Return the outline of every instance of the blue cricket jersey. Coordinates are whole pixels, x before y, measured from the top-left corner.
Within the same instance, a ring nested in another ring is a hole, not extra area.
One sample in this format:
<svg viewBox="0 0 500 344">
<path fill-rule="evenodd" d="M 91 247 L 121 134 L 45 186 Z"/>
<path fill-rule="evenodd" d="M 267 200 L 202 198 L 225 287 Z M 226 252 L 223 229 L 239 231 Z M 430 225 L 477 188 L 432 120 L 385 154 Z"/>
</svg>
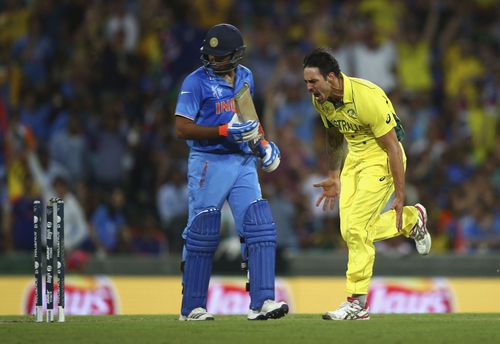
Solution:
<svg viewBox="0 0 500 344">
<path fill-rule="evenodd" d="M 244 83 L 249 83 L 252 96 L 254 89 L 254 84 L 252 72 L 246 66 L 238 65 L 235 71 L 234 88 L 226 81 L 221 77 L 213 73 L 210 69 L 203 67 L 198 68 L 186 77 L 179 92 L 175 113 L 177 115 L 193 120 L 195 124 L 206 126 L 218 126 L 228 123 L 231 119 L 236 111 L 234 98 L 238 91 L 243 87 Z M 203 152 L 232 153 L 244 153 L 251 154 L 251 151 L 247 143 L 238 144 L 221 137 L 221 138 L 206 140 L 185 140 L 192 150 Z"/>
</svg>

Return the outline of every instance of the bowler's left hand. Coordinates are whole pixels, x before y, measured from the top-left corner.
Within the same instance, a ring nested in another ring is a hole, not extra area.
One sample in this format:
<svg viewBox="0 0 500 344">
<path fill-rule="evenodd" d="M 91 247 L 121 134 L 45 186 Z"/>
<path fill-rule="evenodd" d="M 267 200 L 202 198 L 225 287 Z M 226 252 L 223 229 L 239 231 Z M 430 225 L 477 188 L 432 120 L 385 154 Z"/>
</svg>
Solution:
<svg viewBox="0 0 500 344">
<path fill-rule="evenodd" d="M 393 201 L 390 209 L 394 209 L 396 214 L 396 227 L 399 233 L 402 229 L 403 222 L 402 218 L 403 212 L 404 200 L 403 202 L 404 197 L 398 197 L 396 196 Z"/>
<path fill-rule="evenodd" d="M 329 209 L 332 210 L 334 209 L 334 205 L 336 200 L 339 196 L 340 192 L 340 178 L 330 178 L 330 177 L 320 182 L 312 185 L 315 187 L 323 189 L 322 193 L 316 201 L 316 206 L 319 207 L 323 201 L 323 212 Z"/>
</svg>

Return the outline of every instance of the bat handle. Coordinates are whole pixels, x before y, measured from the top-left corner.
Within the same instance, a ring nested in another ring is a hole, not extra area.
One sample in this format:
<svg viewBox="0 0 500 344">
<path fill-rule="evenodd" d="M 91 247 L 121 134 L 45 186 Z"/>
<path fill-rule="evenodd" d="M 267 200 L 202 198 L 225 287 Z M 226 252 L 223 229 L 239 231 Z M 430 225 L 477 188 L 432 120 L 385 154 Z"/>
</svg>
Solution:
<svg viewBox="0 0 500 344">
<path fill-rule="evenodd" d="M 262 157 L 261 151 L 260 151 L 259 147 L 261 144 L 262 139 L 263 141 L 263 137 L 260 135 L 258 135 L 260 136 L 253 140 L 248 142 L 250 148 L 254 154 L 260 157 Z"/>
</svg>

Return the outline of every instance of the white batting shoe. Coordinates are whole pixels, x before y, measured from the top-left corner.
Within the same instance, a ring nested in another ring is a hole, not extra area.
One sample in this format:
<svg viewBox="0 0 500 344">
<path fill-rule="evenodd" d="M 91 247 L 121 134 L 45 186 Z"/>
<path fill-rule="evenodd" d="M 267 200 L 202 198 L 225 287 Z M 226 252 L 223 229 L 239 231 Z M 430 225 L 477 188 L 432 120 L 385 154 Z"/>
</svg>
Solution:
<svg viewBox="0 0 500 344">
<path fill-rule="evenodd" d="M 209 313 L 203 308 L 199 307 L 194 309 L 190 312 L 188 316 L 186 316 L 180 315 L 179 320 L 182 321 L 197 321 L 214 320 L 214 316 L 210 313 Z"/>
<path fill-rule="evenodd" d="M 418 203 L 414 205 L 418 212 L 418 220 L 414 227 L 410 232 L 410 238 L 415 239 L 416 248 L 419 254 L 424 255 L 428 255 L 430 251 L 432 242 L 431 237 L 427 229 L 427 213 L 425 207 Z"/>
<path fill-rule="evenodd" d="M 247 318 L 249 320 L 258 320 L 277 319 L 285 316 L 289 311 L 288 305 L 284 302 L 277 302 L 273 300 L 266 300 L 263 304 L 262 308 L 259 310 L 249 310 Z"/>
<path fill-rule="evenodd" d="M 321 317 L 325 320 L 369 320 L 370 318 L 367 308 L 362 307 L 360 303 L 356 298 L 348 297 L 346 302 L 343 303 L 340 307 L 333 311 L 329 311 Z"/>
</svg>

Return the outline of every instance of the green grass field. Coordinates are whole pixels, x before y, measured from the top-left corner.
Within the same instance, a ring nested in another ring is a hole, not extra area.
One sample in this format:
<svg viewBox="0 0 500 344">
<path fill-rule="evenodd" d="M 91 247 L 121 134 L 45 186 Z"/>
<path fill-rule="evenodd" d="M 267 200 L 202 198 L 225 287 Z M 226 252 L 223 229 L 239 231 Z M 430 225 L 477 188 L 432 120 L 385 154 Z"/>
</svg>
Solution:
<svg viewBox="0 0 500 344">
<path fill-rule="evenodd" d="M 66 323 L 35 323 L 33 317 L 23 316 L 0 316 L 0 343 L 7 343 L 133 343 L 137 344 L 150 343 L 278 343 L 437 343 L 500 343 L 500 313 L 493 314 L 385 315 L 372 315 L 370 321 L 326 321 L 321 319 L 320 315 L 309 315 L 294 314 L 282 319 L 257 322 L 248 322 L 244 316 L 217 316 L 216 321 L 202 322 L 179 322 L 176 315 L 151 316 L 67 316 Z"/>
</svg>

